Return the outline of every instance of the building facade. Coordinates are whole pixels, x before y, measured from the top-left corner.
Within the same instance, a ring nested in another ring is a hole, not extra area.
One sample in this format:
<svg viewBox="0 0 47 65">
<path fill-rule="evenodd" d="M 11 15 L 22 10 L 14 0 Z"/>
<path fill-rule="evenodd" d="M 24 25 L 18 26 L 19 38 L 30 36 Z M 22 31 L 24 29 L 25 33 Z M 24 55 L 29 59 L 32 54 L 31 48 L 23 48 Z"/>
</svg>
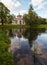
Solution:
<svg viewBox="0 0 47 65">
<path fill-rule="evenodd" d="M 20 14 L 16 16 L 13 21 L 12 24 L 21 25 L 25 25 L 25 23 L 23 19 L 22 14 L 21 16 Z"/>
</svg>

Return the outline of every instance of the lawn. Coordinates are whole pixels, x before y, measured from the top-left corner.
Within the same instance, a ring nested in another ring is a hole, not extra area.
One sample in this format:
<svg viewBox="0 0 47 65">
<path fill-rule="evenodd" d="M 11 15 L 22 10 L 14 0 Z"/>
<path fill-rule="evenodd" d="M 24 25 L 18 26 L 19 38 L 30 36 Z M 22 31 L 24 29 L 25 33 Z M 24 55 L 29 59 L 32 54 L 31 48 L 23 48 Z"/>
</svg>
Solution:
<svg viewBox="0 0 47 65">
<path fill-rule="evenodd" d="M 3 27 L 5 27 L 6 29 L 12 29 L 12 28 L 15 28 L 16 29 L 24 28 L 25 27 L 25 28 L 29 28 L 30 26 L 26 25 L 5 24 Z M 33 28 L 47 28 L 47 24 L 40 24 L 36 26 L 33 26 Z M 0 28 L 2 27 L 2 25 L 0 25 Z M 32 26 L 31 26 L 32 27 Z"/>
<path fill-rule="evenodd" d="M 37 28 L 47 28 L 47 24 L 41 24 L 37 26 L 39 27 Z"/>
</svg>

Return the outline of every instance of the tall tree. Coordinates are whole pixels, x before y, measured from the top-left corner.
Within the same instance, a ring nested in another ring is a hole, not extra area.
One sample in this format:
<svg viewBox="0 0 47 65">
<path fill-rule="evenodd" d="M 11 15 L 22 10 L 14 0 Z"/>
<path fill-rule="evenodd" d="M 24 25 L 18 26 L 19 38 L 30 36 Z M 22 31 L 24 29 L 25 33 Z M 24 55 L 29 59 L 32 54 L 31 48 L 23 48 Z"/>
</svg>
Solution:
<svg viewBox="0 0 47 65">
<path fill-rule="evenodd" d="M 6 21 L 7 23 L 7 16 L 8 16 L 10 12 L 8 8 L 1 2 L 0 3 L 0 21 L 2 24 L 3 25 Z"/>
<path fill-rule="evenodd" d="M 33 9 L 33 8 L 31 4 L 28 12 L 28 14 L 24 14 L 23 17 L 23 18 L 27 25 L 28 24 L 30 26 L 35 26 L 33 25 L 37 24 L 37 20 L 38 16 L 37 15 Z"/>
</svg>

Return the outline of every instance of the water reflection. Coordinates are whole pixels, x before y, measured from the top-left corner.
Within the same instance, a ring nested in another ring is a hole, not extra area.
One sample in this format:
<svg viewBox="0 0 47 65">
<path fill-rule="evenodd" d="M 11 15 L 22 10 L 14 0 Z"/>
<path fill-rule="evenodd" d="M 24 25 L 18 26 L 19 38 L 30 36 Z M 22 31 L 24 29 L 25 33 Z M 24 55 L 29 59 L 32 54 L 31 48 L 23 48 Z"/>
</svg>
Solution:
<svg viewBox="0 0 47 65">
<path fill-rule="evenodd" d="M 45 53 L 47 53 L 47 33 L 42 33 L 39 35 L 38 36 L 36 40 L 38 45 L 40 49 L 42 49 L 41 53 L 43 51 Z"/>
<path fill-rule="evenodd" d="M 23 36 L 19 38 L 17 35 L 16 33 L 16 36 L 10 38 L 11 42 L 10 52 L 11 50 L 13 53 L 14 50 L 19 48 L 23 49 L 27 50 L 25 49 L 30 49 L 30 47 L 28 39 L 24 38 Z"/>
<path fill-rule="evenodd" d="M 36 41 L 35 39 L 36 44 L 35 42 L 35 46 L 37 49 L 37 57 L 41 63 L 43 65 L 47 65 L 47 33 L 46 32 L 44 33 L 40 33 L 42 34 L 38 35 Z"/>
<path fill-rule="evenodd" d="M 41 29 L 40 28 L 39 29 L 38 28 L 32 28 L 31 29 L 29 28 L 29 29 L 12 29 L 12 30 L 10 30 L 11 31 L 11 33 L 9 31 L 10 39 L 11 39 L 11 47 L 10 48 L 11 51 L 13 51 L 14 54 L 14 59 L 15 59 L 15 61 L 18 61 L 16 60 L 17 58 L 16 56 L 18 55 L 19 58 L 18 59 L 20 59 L 21 58 L 23 60 L 21 57 L 26 58 L 25 56 L 28 56 L 28 57 L 30 56 L 32 60 L 34 60 L 32 59 L 32 55 L 34 51 L 34 48 L 36 48 L 37 49 L 37 57 L 38 59 L 42 59 L 41 61 L 43 61 L 44 58 L 46 60 L 47 57 L 46 56 L 47 53 L 46 52 L 47 52 L 47 29 L 43 29 L 41 28 Z M 39 61 L 36 62 L 36 64 L 39 63 Z M 45 60 L 44 63 L 47 63 Z M 11 35 L 13 35 L 12 37 Z M 20 55 L 18 55 L 19 53 Z M 28 60 L 29 61 L 30 58 Z M 40 55 L 40 54 L 42 54 Z M 45 57 L 45 58 L 44 57 Z M 27 59 L 26 59 L 27 60 Z M 30 60 L 31 61 L 31 60 Z M 32 61 L 33 62 L 33 61 Z M 25 64 L 24 64 L 25 65 Z M 29 65 L 29 64 L 28 64 Z M 45 65 L 45 64 L 44 64 Z"/>
<path fill-rule="evenodd" d="M 41 34 L 43 32 L 45 32 L 45 29 L 41 28 L 37 29 L 39 28 L 32 28 L 30 29 L 26 29 L 24 35 L 27 39 L 28 38 L 30 46 L 32 46 L 32 42 L 37 39 L 37 36 Z"/>
<path fill-rule="evenodd" d="M 16 33 L 16 36 L 12 37 L 11 38 L 11 45 L 10 50 L 13 54 L 14 60 L 15 62 L 19 62 L 17 63 L 21 65 L 25 64 L 23 65 L 27 64 L 30 65 L 28 64 L 33 65 L 34 65 L 33 59 L 31 54 L 32 54 L 29 43 L 28 39 L 24 38 L 24 36 L 23 36 L 19 38 Z M 32 62 L 31 63 L 31 61 L 32 61 Z"/>
</svg>

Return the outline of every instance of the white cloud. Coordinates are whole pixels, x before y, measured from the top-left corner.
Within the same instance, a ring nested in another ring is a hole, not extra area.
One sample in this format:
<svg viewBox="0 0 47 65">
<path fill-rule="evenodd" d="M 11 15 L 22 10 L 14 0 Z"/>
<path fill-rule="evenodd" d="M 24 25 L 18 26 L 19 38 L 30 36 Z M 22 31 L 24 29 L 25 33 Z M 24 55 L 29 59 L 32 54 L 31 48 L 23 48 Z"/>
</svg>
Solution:
<svg viewBox="0 0 47 65">
<path fill-rule="evenodd" d="M 47 8 L 45 6 L 47 5 L 47 1 L 45 0 L 31 0 L 32 4 L 34 8 L 34 11 L 36 11 L 36 13 L 40 16 L 44 18 L 47 18 Z"/>
<path fill-rule="evenodd" d="M 38 6 L 43 3 L 44 0 L 32 0 L 32 4 L 35 6 Z"/>
<path fill-rule="evenodd" d="M 44 14 L 40 16 L 44 17 L 42 18 L 47 18 L 47 14 Z"/>
<path fill-rule="evenodd" d="M 12 13 L 16 15 L 18 15 L 20 13 L 22 16 L 25 12 L 26 13 L 28 12 L 25 10 L 21 10 L 20 6 L 21 8 L 21 3 L 19 1 L 15 0 L 15 2 L 11 0 L 0 0 L 0 2 L 3 2 L 4 3 L 7 8 L 8 6 L 8 10 L 9 8 L 11 12 L 9 13 L 13 14 Z"/>
<path fill-rule="evenodd" d="M 44 2 L 36 8 L 33 9 L 36 11 L 42 9 L 44 9 L 44 5 L 47 4 L 47 2 Z"/>
<path fill-rule="evenodd" d="M 21 4 L 18 0 L 15 4 L 14 2 L 15 7 L 20 7 L 21 5 Z"/>
<path fill-rule="evenodd" d="M 47 3 L 45 0 L 32 0 L 32 3 L 34 7 L 36 6 L 38 7 L 33 9 L 36 10 L 34 11 L 39 10 L 44 7 L 45 3 L 46 5 Z"/>
<path fill-rule="evenodd" d="M 22 14 L 28 13 L 28 11 L 26 10 L 22 10 L 21 9 L 20 14 L 24 15 Z"/>
<path fill-rule="evenodd" d="M 14 9 L 21 7 L 21 3 L 20 2 L 16 0 L 16 2 L 15 2 L 11 0 L 0 0 L 0 2 L 4 3 L 5 6 L 9 8 L 7 9 L 10 9 L 10 11 L 14 11 Z"/>
<path fill-rule="evenodd" d="M 27 11 L 29 10 L 21 10 L 17 12 L 15 12 L 15 15 L 18 15 L 20 13 L 22 15 L 29 12 Z"/>
</svg>

